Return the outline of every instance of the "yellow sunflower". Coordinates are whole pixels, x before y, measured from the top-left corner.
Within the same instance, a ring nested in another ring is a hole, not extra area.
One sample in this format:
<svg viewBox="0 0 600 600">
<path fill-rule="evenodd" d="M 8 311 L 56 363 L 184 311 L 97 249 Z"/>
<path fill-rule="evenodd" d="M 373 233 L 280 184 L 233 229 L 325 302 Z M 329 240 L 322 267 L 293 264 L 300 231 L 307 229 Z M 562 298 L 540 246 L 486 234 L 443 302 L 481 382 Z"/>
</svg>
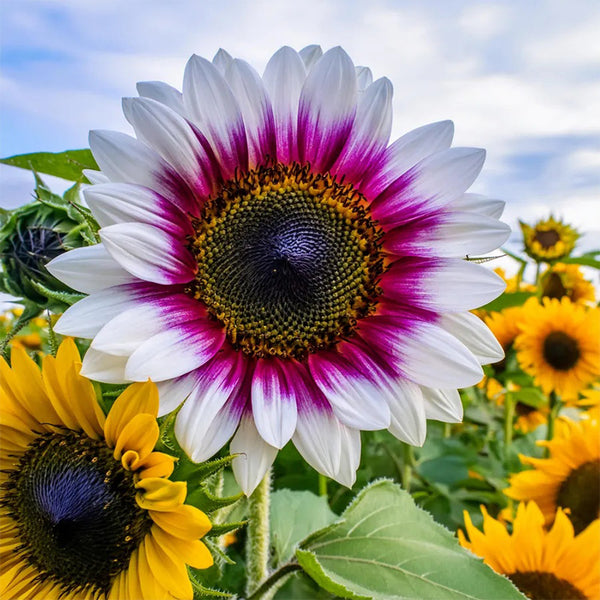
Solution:
<svg viewBox="0 0 600 600">
<path fill-rule="evenodd" d="M 459 529 L 458 536 L 461 545 L 484 559 L 485 563 L 498 573 L 506 575 L 522 593 L 532 600 L 575 600 L 584 599 L 597 600 L 600 596 L 600 573 L 598 566 L 600 559 L 600 521 L 596 520 L 583 532 L 576 535 L 570 522 L 562 510 L 558 510 L 552 529 L 545 532 L 543 515 L 534 502 L 519 504 L 511 535 L 503 524 L 490 516 L 482 505 L 483 532 L 474 527 L 468 513 L 464 513 L 466 533 L 469 539 Z"/>
<path fill-rule="evenodd" d="M 595 289 L 593 284 L 585 278 L 578 265 L 573 265 L 560 263 L 556 263 L 548 268 L 542 275 L 540 280 L 543 297 L 555 298 L 560 299 L 567 296 L 572 302 L 587 304 L 595 304 L 596 300 L 595 295 Z"/>
<path fill-rule="evenodd" d="M 538 459 L 520 455 L 521 461 L 535 468 L 514 474 L 510 478 L 510 487 L 504 491 L 511 498 L 518 500 L 534 500 L 543 513 L 547 524 L 551 523 L 558 506 L 568 510 L 576 532 L 580 532 L 589 524 L 600 516 L 600 424 L 596 418 L 589 418 L 576 422 L 560 419 L 557 425 L 555 437 L 550 441 L 540 441 L 536 443 L 549 448 L 549 458 Z"/>
<path fill-rule="evenodd" d="M 572 303 L 567 297 L 560 300 L 544 298 L 542 304 L 535 302 L 525 303 L 520 324 L 521 332 L 516 339 L 517 358 L 522 369 L 534 377 L 534 381 L 547 394 L 555 392 L 565 400 L 576 400 L 579 392 L 600 376 L 600 308 L 588 308 Z"/>
<path fill-rule="evenodd" d="M 498 267 L 493 270 L 497 274 L 505 281 L 506 285 L 505 293 L 513 293 L 518 291 L 527 292 L 536 292 L 536 286 L 526 282 L 521 279 L 518 275 L 514 275 L 511 277 L 507 276 L 505 269 Z"/>
<path fill-rule="evenodd" d="M 153 450 L 159 435 L 157 422 L 158 394 L 152 382 L 132 384 L 118 397 L 106 418 L 98 404 L 92 383 L 78 374 L 82 362 L 74 342 L 68 338 L 62 343 L 55 358 L 45 355 L 41 371 L 20 346 L 12 349 L 12 368 L 0 359 L 0 492 L 0 597 L 8 599 L 47 600 L 82 600 L 104 598 L 111 600 L 157 600 L 177 598 L 193 599 L 193 592 L 185 565 L 206 569 L 214 562 L 208 549 L 199 539 L 212 528 L 205 513 L 185 503 L 187 483 L 168 480 L 175 458 Z"/>
<path fill-rule="evenodd" d="M 538 221 L 533 227 L 525 223 L 520 221 L 524 241 L 525 251 L 530 257 L 539 262 L 545 261 L 552 262 L 568 256 L 572 251 L 579 236 L 578 232 L 570 226 L 551 216 L 547 219 Z"/>
</svg>

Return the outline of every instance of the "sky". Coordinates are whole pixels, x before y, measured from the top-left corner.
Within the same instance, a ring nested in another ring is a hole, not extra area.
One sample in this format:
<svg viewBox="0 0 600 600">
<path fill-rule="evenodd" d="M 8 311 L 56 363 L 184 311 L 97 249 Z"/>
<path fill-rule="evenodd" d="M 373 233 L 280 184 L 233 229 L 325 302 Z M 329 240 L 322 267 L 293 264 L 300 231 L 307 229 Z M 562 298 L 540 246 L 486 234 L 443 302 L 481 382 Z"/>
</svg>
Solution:
<svg viewBox="0 0 600 600">
<path fill-rule="evenodd" d="M 486 166 L 471 190 L 507 201 L 504 220 L 514 229 L 510 244 L 519 245 L 518 218 L 530 222 L 555 213 L 583 231 L 582 250 L 600 246 L 600 2 L 594 0 L 459 1 L 349 0 L 217 0 L 0 0 L 1 46 L 0 99 L 0 157 L 35 151 L 58 151 L 86 146 L 89 129 L 113 129 L 131 132 L 121 112 L 121 97 L 134 95 L 137 80 L 162 80 L 180 88 L 185 64 L 192 52 L 211 59 L 220 46 L 262 71 L 271 55 L 283 44 L 298 49 L 316 42 L 326 49 L 341 44 L 356 64 L 370 66 L 375 77 L 387 76 L 394 84 L 394 138 L 425 123 L 451 118 L 455 122 L 455 145 L 483 147 L 487 150 Z M 31 198 L 32 176 L 27 172 L 0 165 L 0 207 L 14 207 Z M 62 191 L 65 183 L 49 177 L 50 186 Z"/>
</svg>

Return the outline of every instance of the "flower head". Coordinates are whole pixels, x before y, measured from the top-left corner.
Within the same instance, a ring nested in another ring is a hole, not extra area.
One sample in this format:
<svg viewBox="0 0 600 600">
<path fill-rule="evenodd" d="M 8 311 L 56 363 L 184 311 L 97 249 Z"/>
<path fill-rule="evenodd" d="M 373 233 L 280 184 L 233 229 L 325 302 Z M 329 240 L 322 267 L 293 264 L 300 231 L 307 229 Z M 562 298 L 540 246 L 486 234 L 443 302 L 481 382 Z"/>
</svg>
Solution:
<svg viewBox="0 0 600 600">
<path fill-rule="evenodd" d="M 213 560 L 207 548 L 199 539 L 212 528 L 207 516 L 199 510 L 185 504 L 186 484 L 169 480 L 175 458 L 153 450 L 159 434 L 157 422 L 158 396 L 154 383 L 136 383 L 128 387 L 114 403 L 106 419 L 98 404 L 92 383 L 79 375 L 80 357 L 72 339 L 62 342 L 56 358 L 45 356 L 42 372 L 19 346 L 12 349 L 12 369 L 0 358 L 0 480 L 1 484 L 0 519 L 3 543 L 0 549 L 0 594 L 3 598 L 24 597 L 34 600 L 58 597 L 67 599 L 104 597 L 124 600 L 173 596 L 191 599 L 193 595 L 185 564 L 200 568 L 211 566 Z"/>
<path fill-rule="evenodd" d="M 533 376 L 536 384 L 546 393 L 556 392 L 565 400 L 576 400 L 579 392 L 584 389 L 600 375 L 600 308 L 589 308 L 574 304 L 566 297 L 560 300 L 543 298 L 542 305 L 535 300 L 528 301 L 523 308 L 520 324 L 521 332 L 516 339 L 517 358 L 523 370 Z"/>
<path fill-rule="evenodd" d="M 67 191 L 64 198 L 51 193 L 41 180 L 37 178 L 36 192 L 37 200 L 11 211 L 6 211 L 0 215 L 0 290 L 43 308 L 48 308 L 56 312 L 61 312 L 70 304 L 61 301 L 61 295 L 65 297 L 74 290 L 50 274 L 46 268 L 46 263 L 71 249 L 94 243 L 92 231 L 84 215 L 87 209 L 78 205 L 78 186 Z"/>
<path fill-rule="evenodd" d="M 543 297 L 560 299 L 567 296 L 572 302 L 587 304 L 595 304 L 595 289 L 593 284 L 585 278 L 578 265 L 574 265 L 557 263 L 550 266 L 542 275 L 540 280 Z"/>
<path fill-rule="evenodd" d="M 570 254 L 574 248 L 579 235 L 575 229 L 550 215 L 550 218 L 538 221 L 533 227 L 523 222 L 520 222 L 524 243 L 526 253 L 532 258 L 538 262 L 552 262 L 562 259 Z"/>
<path fill-rule="evenodd" d="M 544 531 L 544 519 L 535 502 L 519 504 L 511 535 L 504 524 L 490 516 L 483 506 L 483 533 L 474 526 L 466 510 L 464 514 L 466 535 L 459 530 L 458 535 L 461 545 L 484 559 L 485 563 L 497 572 L 505 575 L 531 600 L 563 599 L 584 600 L 600 597 L 600 575 L 597 567 L 600 560 L 600 548 L 598 541 L 600 534 L 600 521 L 596 520 L 583 532 L 575 536 L 572 525 L 563 511 L 558 509 L 552 530 Z"/>
<path fill-rule="evenodd" d="M 500 360 L 503 352 L 483 324 L 467 311 L 491 300 L 503 290 L 503 281 L 484 267 L 461 259 L 494 249 L 508 237 L 509 228 L 497 220 L 504 204 L 466 193 L 483 165 L 483 150 L 450 147 L 453 129 L 449 121 L 421 127 L 388 146 L 392 116 L 392 87 L 386 77 L 373 82 L 368 69 L 357 69 L 341 47 L 324 53 L 315 45 L 298 53 L 284 46 L 271 58 L 262 77 L 245 62 L 220 51 L 212 62 L 194 55 L 186 66 L 182 93 L 162 83 L 139 83 L 140 97 L 123 100 L 123 109 L 138 139 L 114 132 L 91 132 L 90 145 L 102 172 L 86 174 L 94 183 L 84 194 L 101 227 L 102 243 L 55 258 L 49 267 L 58 278 L 91 295 L 68 310 L 57 325 L 58 332 L 94 339 L 82 366 L 87 376 L 103 381 L 158 381 L 163 415 L 185 400 L 174 427 L 179 441 L 194 460 L 204 460 L 233 436 L 234 472 L 246 492 L 252 491 L 279 450 L 291 439 L 311 466 L 346 485 L 352 485 L 360 455 L 360 429 L 387 429 L 411 444 L 423 444 L 427 418 L 461 421 L 462 409 L 456 388 L 472 385 L 481 378 L 481 363 Z"/>
<path fill-rule="evenodd" d="M 551 457 L 543 459 L 520 456 L 523 463 L 535 467 L 511 476 L 510 487 L 504 492 L 510 497 L 517 500 L 534 500 L 543 512 L 547 524 L 551 524 L 558 506 L 567 510 L 577 533 L 600 516 L 600 428 L 597 418 L 591 418 L 576 422 L 561 420 L 554 439 L 548 442 L 542 441 L 537 443 L 548 448 Z"/>
</svg>

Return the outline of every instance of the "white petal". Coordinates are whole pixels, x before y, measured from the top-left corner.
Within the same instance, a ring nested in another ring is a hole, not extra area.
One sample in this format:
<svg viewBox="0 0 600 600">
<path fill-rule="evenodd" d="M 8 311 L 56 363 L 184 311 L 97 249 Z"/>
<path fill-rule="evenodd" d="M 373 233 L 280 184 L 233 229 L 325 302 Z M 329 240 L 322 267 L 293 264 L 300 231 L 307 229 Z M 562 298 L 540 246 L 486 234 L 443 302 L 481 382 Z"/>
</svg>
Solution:
<svg viewBox="0 0 600 600">
<path fill-rule="evenodd" d="M 244 492 L 248 497 L 254 491 L 272 464 L 277 454 L 277 448 L 266 443 L 258 432 L 250 414 L 246 414 L 241 420 L 239 427 L 230 444 L 230 453 L 235 454 L 241 454 L 233 460 L 232 467 L 236 480 Z"/>
<path fill-rule="evenodd" d="M 85 177 L 89 180 L 91 184 L 99 184 L 108 183 L 110 180 L 103 172 L 89 169 L 83 169 L 82 171 Z"/>
<path fill-rule="evenodd" d="M 251 168 L 265 161 L 268 156 L 274 157 L 276 153 L 276 146 L 273 111 L 270 100 L 262 80 L 257 72 L 246 62 L 237 59 L 231 62 L 225 73 L 225 77 L 233 92 L 241 110 L 246 130 L 249 156 L 249 164 Z"/>
<path fill-rule="evenodd" d="M 111 131 L 90 131 L 89 138 L 90 148 L 103 173 L 113 182 L 127 182 L 134 183 L 156 189 L 156 173 L 166 172 L 166 165 L 156 152 L 135 138 L 119 132 Z"/>
<path fill-rule="evenodd" d="M 351 129 L 356 111 L 357 99 L 357 86 L 354 65 L 349 57 L 342 48 L 337 47 L 328 51 L 320 58 L 307 76 L 300 95 L 298 119 L 298 145 L 300 161 L 308 161 L 317 170 L 328 170 L 336 160 Z"/>
<path fill-rule="evenodd" d="M 83 190 L 84 197 L 94 216 L 102 228 L 113 224 L 139 222 L 153 225 L 175 235 L 184 236 L 188 232 L 184 218 L 178 209 L 173 206 L 169 206 L 167 201 L 148 188 L 133 184 L 121 183 L 107 183 L 89 187 Z"/>
<path fill-rule="evenodd" d="M 151 225 L 140 223 L 121 223 L 100 229 L 100 236 L 110 255 L 128 272 L 143 280 L 163 284 L 187 283 L 193 278 L 195 270 L 194 259 L 184 245 L 183 240 L 179 241 L 165 232 Z"/>
<path fill-rule="evenodd" d="M 355 70 L 357 81 L 357 87 L 359 91 L 363 91 L 372 84 L 373 78 L 371 70 L 367 67 L 363 66 L 356 66 Z"/>
<path fill-rule="evenodd" d="M 185 401 L 196 386 L 198 382 L 195 372 L 191 372 L 182 376 L 156 383 L 159 394 L 159 407 L 158 416 L 161 417 L 173 411 Z"/>
<path fill-rule="evenodd" d="M 451 148 L 427 157 L 412 168 L 409 172 L 402 176 L 373 202 L 372 216 L 393 227 L 445 206 L 460 197 L 472 184 L 481 170 L 485 159 L 485 150 L 473 148 Z"/>
<path fill-rule="evenodd" d="M 494 335 L 481 319 L 469 312 L 465 313 L 447 314 L 442 316 L 440 324 L 444 329 L 459 339 L 475 355 L 482 365 L 495 363 L 501 361 L 504 357 L 504 350 Z"/>
<path fill-rule="evenodd" d="M 129 358 L 126 368 L 126 375 L 128 379 L 135 381 L 144 381 L 149 378 L 155 381 L 162 381 L 176 377 L 192 371 L 209 361 L 221 347 L 224 340 L 224 333 L 219 329 L 210 326 L 208 322 L 191 321 L 186 323 L 181 323 L 179 327 L 173 327 L 154 336 L 140 346 Z"/>
<path fill-rule="evenodd" d="M 299 411 L 296 431 L 293 437 L 294 444 L 305 460 L 319 472 L 331 478 L 348 487 L 352 487 L 356 477 L 356 473 L 360 460 L 360 432 L 341 423 L 331 412 L 312 409 Z"/>
<path fill-rule="evenodd" d="M 127 357 L 115 356 L 101 352 L 89 347 L 85 354 L 82 362 L 81 375 L 90 379 L 107 383 L 121 384 L 131 381 L 125 377 L 125 368 Z"/>
<path fill-rule="evenodd" d="M 423 281 L 423 287 L 429 300 L 429 307 L 434 310 L 444 312 L 461 312 L 477 308 L 486 304 L 500 295 L 506 287 L 504 280 L 491 270 L 479 264 L 458 259 L 445 259 L 440 261 L 439 268 L 432 269 Z"/>
<path fill-rule="evenodd" d="M 443 388 L 463 388 L 477 384 L 483 376 L 483 372 L 477 360 L 465 346 L 453 336 L 436 325 L 421 323 L 418 328 L 418 334 L 406 336 L 401 340 L 403 353 L 402 369 L 411 380 L 421 385 Z"/>
<path fill-rule="evenodd" d="M 92 339 L 103 326 L 117 315 L 135 305 L 137 301 L 146 295 L 138 291 L 120 286 L 106 289 L 92 294 L 69 307 L 58 320 L 54 327 L 55 331 L 63 335 Z"/>
<path fill-rule="evenodd" d="M 167 106 L 179 114 L 184 115 L 185 112 L 183 104 L 183 98 L 181 92 L 175 88 L 163 82 L 157 81 L 147 81 L 145 82 L 138 82 L 136 86 L 140 96 L 153 99 Z"/>
<path fill-rule="evenodd" d="M 211 159 L 187 120 L 166 106 L 154 100 L 146 98 L 123 98 L 122 102 L 124 115 L 135 130 L 137 138 L 158 152 L 188 183 L 191 189 L 196 189 L 200 195 L 206 196 L 210 195 L 215 177 L 212 172 Z"/>
<path fill-rule="evenodd" d="M 46 267 L 51 274 L 64 283 L 74 289 L 89 294 L 110 287 L 135 281 L 135 277 L 121 267 L 111 256 L 103 244 L 77 248 L 60 255 L 48 263 Z"/>
<path fill-rule="evenodd" d="M 416 446 L 422 446 L 426 436 L 426 413 L 421 390 L 417 385 L 409 381 L 401 379 L 397 379 L 392 382 L 392 393 L 387 396 L 391 414 L 391 422 L 388 429 L 397 439 Z"/>
<path fill-rule="evenodd" d="M 376 372 L 370 373 L 367 367 L 362 373 L 350 363 L 330 352 L 327 356 L 317 354 L 309 356 L 309 366 L 310 372 L 316 384 L 332 406 L 335 415 L 345 424 L 353 428 L 363 430 L 376 430 L 388 428 L 390 422 L 390 410 L 385 398 L 385 390 Z"/>
<path fill-rule="evenodd" d="M 336 173 L 345 174 L 355 180 L 359 180 L 369 166 L 370 162 L 365 160 L 366 156 L 375 158 L 383 151 L 388 142 L 391 130 L 392 120 L 392 103 L 393 89 L 391 84 L 387 78 L 381 78 L 368 87 L 360 97 L 355 120 L 348 140 L 332 171 Z"/>
<path fill-rule="evenodd" d="M 189 60 L 185 68 L 183 90 L 184 105 L 189 115 L 209 141 L 218 159 L 226 179 L 232 177 L 237 169 L 244 170 L 247 166 L 247 150 L 246 137 L 242 115 L 231 90 L 218 69 L 210 62 L 203 58 L 193 55 Z"/>
<path fill-rule="evenodd" d="M 313 44 L 305 47 L 300 50 L 299 53 L 305 65 L 306 71 L 308 72 L 322 55 L 323 53 L 321 47 L 318 45 Z"/>
<path fill-rule="evenodd" d="M 286 373 L 276 358 L 269 360 L 259 360 L 253 375 L 251 395 L 254 420 L 258 430 L 267 443 L 277 448 L 282 448 L 291 438 L 296 426 L 297 410 L 295 390 L 286 379 Z"/>
<path fill-rule="evenodd" d="M 423 126 L 409 132 L 397 140 L 387 149 L 382 168 L 374 173 L 368 183 L 364 185 L 370 197 L 375 197 L 393 181 L 429 155 L 448 149 L 451 144 L 454 132 L 454 126 L 452 121 L 442 121 Z"/>
<path fill-rule="evenodd" d="M 206 393 L 199 387 L 191 394 L 178 414 L 175 425 L 175 435 L 180 444 L 194 462 L 203 462 L 212 456 L 231 438 L 239 424 L 243 407 L 241 406 L 236 410 L 235 406 L 223 406 L 219 400 Z"/>
<path fill-rule="evenodd" d="M 443 422 L 452 423 L 458 423 L 462 422 L 463 416 L 463 408 L 459 392 L 455 389 L 435 389 L 422 387 L 423 398 L 425 406 L 425 410 L 427 418 Z"/>
<path fill-rule="evenodd" d="M 222 48 L 220 48 L 217 52 L 213 58 L 212 62 L 223 76 L 231 63 L 234 59 L 229 53 Z"/>
<path fill-rule="evenodd" d="M 473 212 L 496 219 L 500 218 L 504 210 L 506 204 L 503 200 L 491 199 L 479 194 L 470 193 L 466 193 L 453 202 L 452 209 L 458 211 Z"/>
<path fill-rule="evenodd" d="M 99 351 L 112 355 L 128 357 L 143 343 L 162 331 L 165 326 L 161 317 L 161 310 L 155 305 L 144 303 L 130 308 L 113 317 L 98 333 L 92 341 L 91 347 Z"/>
<path fill-rule="evenodd" d="M 495 218 L 473 212 L 450 212 L 445 216 L 443 221 L 439 226 L 431 228 L 423 242 L 423 246 L 433 251 L 440 256 L 477 256 L 497 249 L 509 238 L 511 231 L 509 226 Z"/>
<path fill-rule="evenodd" d="M 306 77 L 306 72 L 303 61 L 299 54 L 290 47 L 284 46 L 277 51 L 268 62 L 263 76 L 263 80 L 271 100 L 275 122 L 278 160 L 285 163 L 297 159 L 297 126 L 298 106 L 301 89 Z"/>
</svg>

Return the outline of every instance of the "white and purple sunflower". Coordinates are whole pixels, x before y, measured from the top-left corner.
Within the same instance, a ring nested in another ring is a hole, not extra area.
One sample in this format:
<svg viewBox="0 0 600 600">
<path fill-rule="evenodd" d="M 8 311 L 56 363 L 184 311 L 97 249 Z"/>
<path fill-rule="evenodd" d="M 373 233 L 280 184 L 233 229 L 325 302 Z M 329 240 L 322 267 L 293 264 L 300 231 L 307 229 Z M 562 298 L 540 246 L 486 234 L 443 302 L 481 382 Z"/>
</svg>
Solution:
<svg viewBox="0 0 600 600">
<path fill-rule="evenodd" d="M 110 131 L 91 131 L 90 146 L 102 172 L 86 172 L 93 184 L 84 195 L 100 227 L 100 244 L 70 251 L 48 264 L 53 275 L 89 296 L 67 309 L 55 328 L 62 334 L 92 339 L 81 370 L 88 378 L 111 383 L 152 380 L 159 385 L 161 415 L 179 408 L 174 429 L 180 443 L 195 462 L 209 458 L 231 438 L 235 475 L 245 492 L 250 494 L 289 439 L 313 468 L 350 487 L 360 460 L 360 430 L 386 429 L 405 442 L 421 446 L 426 435 L 426 418 L 455 423 L 463 418 L 458 388 L 474 385 L 482 378 L 481 364 L 499 361 L 504 353 L 489 330 L 469 311 L 500 295 L 505 283 L 489 270 L 463 258 L 495 249 L 509 236 L 509 228 L 498 220 L 504 203 L 465 193 L 480 172 L 486 154 L 481 149 L 450 148 L 454 126 L 448 121 L 420 127 L 388 145 L 392 120 L 392 84 L 384 77 L 373 82 L 368 68 L 357 67 L 339 46 L 324 53 L 315 45 L 298 52 L 284 46 L 272 56 L 262 77 L 247 63 L 220 50 L 212 62 L 194 55 L 186 65 L 182 93 L 161 82 L 138 83 L 139 98 L 124 98 L 122 108 L 137 137 Z"/>
</svg>

